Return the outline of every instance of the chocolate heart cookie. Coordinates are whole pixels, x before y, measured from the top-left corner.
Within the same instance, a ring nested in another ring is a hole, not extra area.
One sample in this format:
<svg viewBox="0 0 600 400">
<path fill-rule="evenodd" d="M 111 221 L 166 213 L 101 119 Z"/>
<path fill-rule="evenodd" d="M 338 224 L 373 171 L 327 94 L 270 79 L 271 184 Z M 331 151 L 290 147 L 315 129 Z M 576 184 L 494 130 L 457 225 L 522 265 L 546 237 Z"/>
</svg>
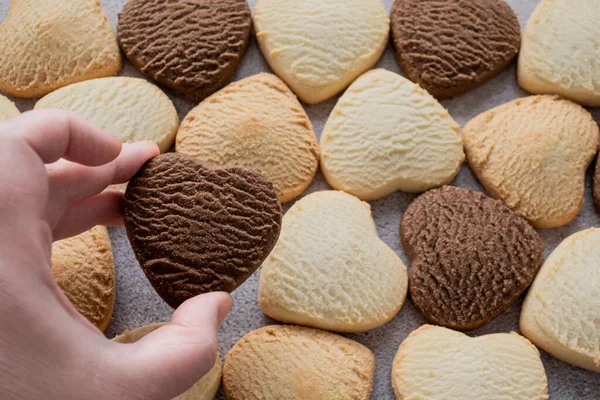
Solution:
<svg viewBox="0 0 600 400">
<path fill-rule="evenodd" d="M 402 243 L 412 262 L 409 281 L 409 289 L 413 302 L 426 318 L 437 324 L 460 330 L 474 329 L 488 323 L 507 309 L 531 283 L 541 264 L 544 251 L 544 245 L 538 234 L 525 220 L 498 201 L 470 190 L 449 186 L 427 192 L 418 198 L 409 206 L 402 219 L 400 231 Z"/>
<path fill-rule="evenodd" d="M 208 168 L 191 157 L 179 154 L 167 153 L 148 161 L 129 183 L 124 200 L 124 219 L 128 237 L 135 254 L 144 272 L 159 295 L 171 306 L 175 308 L 188 299 L 196 295 L 213 291 L 233 291 L 257 269 L 268 255 L 278 239 L 282 218 L 281 205 L 271 183 L 259 173 L 237 167 L 218 169 Z"/>
</svg>

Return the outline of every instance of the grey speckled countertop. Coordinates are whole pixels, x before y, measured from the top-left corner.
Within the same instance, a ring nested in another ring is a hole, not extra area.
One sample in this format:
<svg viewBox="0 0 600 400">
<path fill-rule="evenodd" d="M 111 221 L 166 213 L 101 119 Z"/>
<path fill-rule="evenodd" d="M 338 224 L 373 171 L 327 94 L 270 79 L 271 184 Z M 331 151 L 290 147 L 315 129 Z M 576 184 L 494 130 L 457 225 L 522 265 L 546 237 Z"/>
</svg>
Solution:
<svg viewBox="0 0 600 400">
<path fill-rule="evenodd" d="M 110 338 L 120 333 L 127 328 L 131 329 L 150 323 L 168 320 L 173 311 L 156 294 L 144 276 L 130 248 L 124 229 L 110 229 L 117 272 L 117 299 L 112 321 L 105 334 Z M 362 334 L 346 335 L 368 346 L 376 354 L 376 375 L 371 399 L 394 399 L 390 378 L 392 360 L 398 347 L 408 334 L 426 322 L 408 299 L 399 314 L 390 322 L 381 327 Z M 478 114 L 495 106 L 528 94 L 518 88 L 516 81 L 515 62 L 507 70 L 483 86 L 464 95 L 442 103 L 461 126 Z M 220 330 L 220 354 L 224 354 L 247 332 L 275 322 L 262 314 L 257 303 L 258 272 L 232 294 L 236 304 Z M 549 390 L 551 399 L 600 399 L 600 374 L 595 374 L 559 361 L 541 351 L 548 378 Z M 406 264 L 410 265 L 399 242 L 399 224 L 401 216 L 415 196 L 398 192 L 383 199 L 371 203 L 373 214 L 380 237 L 397 252 Z M 583 208 L 575 220 L 562 228 L 539 231 L 545 243 L 546 255 L 556 247 L 562 239 L 579 230 L 599 225 L 600 219 L 593 206 L 591 197 L 592 174 L 588 171 L 585 200 Z M 471 336 L 499 332 L 518 331 L 518 321 L 522 298 L 506 313 L 482 328 L 469 332 Z M 235 80 L 264 71 L 270 70 L 253 39 L 249 49 Z M 305 107 L 319 137 L 328 116 L 337 101 L 337 97 L 319 104 Z M 507 0 L 516 12 L 523 28 L 538 0 Z M 484 191 L 468 167 L 464 165 L 453 185 Z M 116 26 L 117 16 L 126 0 L 101 0 L 113 26 Z M 377 66 L 400 73 L 390 44 Z M 169 94 L 177 108 L 181 119 L 195 104 Z M 320 172 L 305 194 L 329 188 Z M 143 77 L 129 63 L 125 63 L 121 75 Z M 22 112 L 32 108 L 35 101 L 14 99 Z M 9 0 L 0 0 L 0 20 L 4 19 L 9 6 Z M 596 121 L 600 123 L 600 109 L 592 111 Z M 382 0 L 389 11 L 392 0 Z M 221 389 L 217 398 L 225 399 Z M 254 6 L 255 0 L 249 0 L 250 6 Z"/>
</svg>

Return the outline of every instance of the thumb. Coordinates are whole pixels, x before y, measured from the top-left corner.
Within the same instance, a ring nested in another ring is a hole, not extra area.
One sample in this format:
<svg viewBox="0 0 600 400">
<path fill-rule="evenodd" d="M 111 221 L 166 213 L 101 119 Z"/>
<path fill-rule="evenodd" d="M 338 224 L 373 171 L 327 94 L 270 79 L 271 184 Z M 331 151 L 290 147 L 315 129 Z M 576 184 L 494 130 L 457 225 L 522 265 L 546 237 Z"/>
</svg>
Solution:
<svg viewBox="0 0 600 400">
<path fill-rule="evenodd" d="M 112 364 L 117 375 L 114 382 L 123 398 L 157 399 L 172 399 L 187 390 L 213 367 L 217 356 L 218 328 L 232 308 L 233 302 L 229 294 L 218 292 L 198 296 L 184 302 L 174 313 L 170 323 L 157 329 L 133 344 L 114 344 Z"/>
</svg>

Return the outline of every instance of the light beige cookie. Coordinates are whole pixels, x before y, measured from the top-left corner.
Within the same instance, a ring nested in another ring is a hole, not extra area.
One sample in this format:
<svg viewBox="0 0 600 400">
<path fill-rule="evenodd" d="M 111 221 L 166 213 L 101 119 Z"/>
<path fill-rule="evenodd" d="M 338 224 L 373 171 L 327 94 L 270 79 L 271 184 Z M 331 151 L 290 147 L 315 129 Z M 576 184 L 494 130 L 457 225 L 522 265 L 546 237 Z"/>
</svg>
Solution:
<svg viewBox="0 0 600 400">
<path fill-rule="evenodd" d="M 570 363 L 600 373 L 600 228 L 591 228 L 574 234 L 562 241 L 545 262 L 530 288 L 521 312 L 520 328 L 524 335 L 539 347 L 558 358 Z"/>
<path fill-rule="evenodd" d="M 525 218 L 536 228 L 549 228 L 563 225 L 571 221 L 578 214 L 583 202 L 585 173 L 599 147 L 598 127 L 589 112 L 573 102 L 555 96 L 543 95 L 517 99 L 482 113 L 467 123 L 462 132 L 468 163 L 492 197 L 500 200 Z"/>
<path fill-rule="evenodd" d="M 89 79 L 113 75 L 121 69 L 121 58 L 115 35 L 108 19 L 102 8 L 99 0 L 11 0 L 8 15 L 0 27 L 0 52 L 2 59 L 0 66 L 0 90 L 10 95 L 21 97 L 40 97 L 62 86 Z"/>
<path fill-rule="evenodd" d="M 396 253 L 379 238 L 368 204 L 347 193 L 336 191 L 323 191 L 313 193 L 296 202 L 284 216 L 280 237 L 275 247 L 263 264 L 260 277 L 258 299 L 262 310 L 266 315 L 281 321 L 341 332 L 361 332 L 380 326 L 394 317 L 400 309 L 406 297 L 408 277 L 406 267 Z"/>
<path fill-rule="evenodd" d="M 100 330 L 104 331 L 108 325 L 112 316 L 115 299 L 115 269 L 110 240 L 107 229 L 102 226 L 96 226 L 90 230 L 74 237 L 55 242 L 52 248 L 52 271 L 57 283 L 78 311 Z"/>
<path fill-rule="evenodd" d="M 284 325 L 274 325 L 261 328 L 245 335 L 225 356 L 223 375 L 223 386 L 229 400 L 279 399 L 312 400 L 316 399 L 329 400 L 365 400 L 369 398 L 374 378 L 375 359 L 373 353 L 366 347 L 354 341 L 332 333 L 304 327 Z"/>
<path fill-rule="evenodd" d="M 258 171 L 272 182 L 281 202 L 289 201 L 303 192 L 310 183 L 317 170 L 319 158 L 318 144 L 310 120 L 295 96 L 281 80 L 272 74 L 261 73 L 233 83 L 203 101 L 185 117 L 177 134 L 176 145 L 177 152 L 189 155 L 203 162 L 221 167 L 229 165 L 241 166 Z"/>
<path fill-rule="evenodd" d="M 497 333 L 472 338 L 462 333 L 441 327 L 424 325 L 411 333 L 401 345 L 395 357 L 392 368 L 392 383 L 397 399 L 402 400 L 416 399 L 423 400 L 491 400 L 537 400 L 548 399 L 547 388 L 547 380 L 538 350 L 526 339 L 515 333 Z"/>
<path fill-rule="evenodd" d="M 439 102 L 416 84 L 397 74 L 383 69 L 368 71 L 355 81 L 341 97 L 328 119 L 321 136 L 321 169 L 328 182 L 333 188 L 345 191 L 365 200 L 373 200 L 399 190 L 410 192 L 421 192 L 450 183 L 458 172 L 465 157 L 458 125 Z"/>
<path fill-rule="evenodd" d="M 600 63 L 598 63 L 599 51 L 600 24 L 598 20 L 600 13 L 600 2 L 596 0 L 578 0 L 576 4 L 571 0 L 542 0 L 531 15 L 524 32 L 518 65 L 518 83 L 524 89 L 535 94 L 558 94 L 582 104 L 596 107 L 600 106 Z"/>
<path fill-rule="evenodd" d="M 344 89 L 355 79 L 374 65 L 378 60 L 386 47 L 389 31 L 389 18 L 381 0 L 258 0 L 254 9 L 254 25 L 260 48 L 271 68 L 286 82 L 302 101 L 310 104 L 320 102 L 333 96 Z"/>
<path fill-rule="evenodd" d="M 162 152 L 168 151 L 174 141 L 179 123 L 177 112 L 171 100 L 156 86 L 142 79 L 123 77 L 110 77 L 81 82 L 59 89 L 39 100 L 35 105 L 35 109 L 56 108 L 72 111 L 104 130 L 112 134 L 123 142 L 134 142 L 146 140 L 155 141 Z"/>
<path fill-rule="evenodd" d="M 213 400 L 221 384 L 222 372 L 222 363 L 218 354 L 214 366 L 198 381 L 188 390 L 172 400 Z M 131 331 L 127 330 L 122 334 L 113 338 L 113 341 L 124 344 L 128 344 L 136 342 L 167 323 L 158 323 L 140 327 Z"/>
<path fill-rule="evenodd" d="M 20 112 L 17 108 L 14 103 L 4 96 L 0 95 L 0 121 L 9 119 L 14 117 L 20 114 Z"/>
</svg>

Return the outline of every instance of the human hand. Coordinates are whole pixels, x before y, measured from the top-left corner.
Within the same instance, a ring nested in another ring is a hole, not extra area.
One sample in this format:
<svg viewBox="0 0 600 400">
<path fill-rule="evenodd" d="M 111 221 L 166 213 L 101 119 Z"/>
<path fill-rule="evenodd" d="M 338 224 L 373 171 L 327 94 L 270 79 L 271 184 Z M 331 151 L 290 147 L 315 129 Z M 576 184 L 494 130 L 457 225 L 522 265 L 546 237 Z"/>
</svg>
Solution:
<svg viewBox="0 0 600 400">
<path fill-rule="evenodd" d="M 212 367 L 216 358 L 217 330 L 232 306 L 231 296 L 224 293 L 211 293 L 188 300 L 177 309 L 169 324 L 153 332 L 135 344 L 117 344 L 106 339 L 97 329 L 78 313 L 56 284 L 51 273 L 51 250 L 53 241 L 80 233 L 98 224 L 122 225 L 121 207 L 122 193 L 117 191 L 103 191 L 108 185 L 127 182 L 147 159 L 159 154 L 158 148 L 152 143 L 122 145 L 118 140 L 71 113 L 54 110 L 27 112 L 11 121 L 0 122 L 0 281 L 0 392 L 3 399 L 171 399 L 186 390 Z"/>
</svg>

